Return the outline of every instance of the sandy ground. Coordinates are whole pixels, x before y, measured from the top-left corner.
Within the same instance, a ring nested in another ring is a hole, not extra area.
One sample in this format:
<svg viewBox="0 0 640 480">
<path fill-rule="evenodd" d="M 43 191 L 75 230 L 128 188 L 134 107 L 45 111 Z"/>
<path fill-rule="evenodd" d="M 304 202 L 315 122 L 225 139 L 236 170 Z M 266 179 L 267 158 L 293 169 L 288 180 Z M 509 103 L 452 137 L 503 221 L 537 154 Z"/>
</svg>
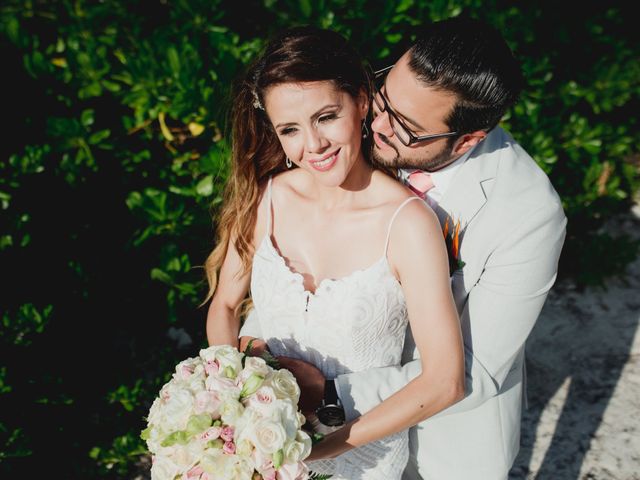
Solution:
<svg viewBox="0 0 640 480">
<path fill-rule="evenodd" d="M 523 418 L 521 448 L 509 480 L 640 480 L 640 301 L 640 257 L 628 267 L 626 279 L 615 279 L 607 282 L 607 290 L 591 288 L 579 292 L 570 282 L 556 285 L 550 295 L 527 344 L 529 407 Z M 640 239 L 640 205 L 636 205 L 631 213 L 610 222 L 609 231 L 623 232 Z"/>
</svg>

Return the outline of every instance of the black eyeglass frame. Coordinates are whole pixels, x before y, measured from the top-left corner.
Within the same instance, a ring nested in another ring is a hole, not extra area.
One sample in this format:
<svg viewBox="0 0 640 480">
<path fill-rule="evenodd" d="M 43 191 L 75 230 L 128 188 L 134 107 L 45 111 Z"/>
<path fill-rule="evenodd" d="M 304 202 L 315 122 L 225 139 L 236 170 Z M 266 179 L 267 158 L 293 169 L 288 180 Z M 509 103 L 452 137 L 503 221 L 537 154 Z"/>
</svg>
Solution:
<svg viewBox="0 0 640 480">
<path fill-rule="evenodd" d="M 396 132 L 393 122 L 390 122 L 396 136 L 401 143 L 406 146 L 410 146 L 414 144 L 440 138 L 456 136 L 459 132 L 450 132 L 418 136 L 414 135 L 404 122 L 400 118 L 396 112 L 391 108 L 386 98 L 377 86 L 375 81 L 388 72 L 394 65 L 389 66 L 373 72 L 373 77 L 374 101 L 376 105 L 381 112 L 386 112 L 393 117 L 393 118 L 404 132 L 409 138 L 408 142 L 404 141 L 401 135 Z M 382 99 L 383 105 L 380 105 L 377 100 L 378 96 Z"/>
</svg>

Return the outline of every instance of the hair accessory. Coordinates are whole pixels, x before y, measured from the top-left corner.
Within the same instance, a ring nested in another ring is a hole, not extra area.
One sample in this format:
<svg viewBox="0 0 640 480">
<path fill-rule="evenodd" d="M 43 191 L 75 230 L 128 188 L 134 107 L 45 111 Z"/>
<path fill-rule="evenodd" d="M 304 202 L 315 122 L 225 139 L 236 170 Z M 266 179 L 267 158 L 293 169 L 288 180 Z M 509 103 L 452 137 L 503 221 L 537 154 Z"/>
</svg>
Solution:
<svg viewBox="0 0 640 480">
<path fill-rule="evenodd" d="M 259 97 L 256 91 L 252 89 L 251 91 L 254 98 L 253 107 L 264 111 L 264 108 L 260 101 Z"/>
<path fill-rule="evenodd" d="M 286 157 L 285 163 L 288 169 L 292 168 L 292 162 L 289 157 Z"/>
</svg>

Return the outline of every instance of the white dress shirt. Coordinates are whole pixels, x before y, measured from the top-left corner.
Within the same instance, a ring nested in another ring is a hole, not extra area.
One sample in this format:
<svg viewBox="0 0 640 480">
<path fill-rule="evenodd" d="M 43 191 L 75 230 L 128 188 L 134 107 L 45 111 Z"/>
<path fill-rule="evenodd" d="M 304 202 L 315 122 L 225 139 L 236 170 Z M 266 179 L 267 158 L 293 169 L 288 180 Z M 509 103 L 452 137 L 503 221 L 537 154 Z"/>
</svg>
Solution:
<svg viewBox="0 0 640 480">
<path fill-rule="evenodd" d="M 475 147 L 475 145 L 451 164 L 441 169 L 434 172 L 424 171 L 430 175 L 434 185 L 427 193 L 427 199 L 429 204 L 433 207 L 437 206 L 439 202 L 443 197 L 450 185 L 453 178 L 460 167 L 468 159 Z M 403 183 L 407 183 L 408 176 L 416 170 L 412 169 L 403 169 L 398 171 L 398 177 Z"/>
</svg>

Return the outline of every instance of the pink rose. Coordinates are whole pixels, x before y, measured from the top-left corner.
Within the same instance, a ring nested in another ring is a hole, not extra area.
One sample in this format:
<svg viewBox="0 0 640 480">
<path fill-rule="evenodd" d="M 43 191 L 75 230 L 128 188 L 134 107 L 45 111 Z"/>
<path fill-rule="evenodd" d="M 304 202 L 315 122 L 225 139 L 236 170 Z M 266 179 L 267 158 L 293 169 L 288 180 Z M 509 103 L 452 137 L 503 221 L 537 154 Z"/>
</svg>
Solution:
<svg viewBox="0 0 640 480">
<path fill-rule="evenodd" d="M 223 449 L 223 453 L 231 455 L 235 453 L 236 449 L 236 448 L 235 444 L 231 441 L 226 441 L 224 444 Z"/>
<path fill-rule="evenodd" d="M 221 434 L 222 429 L 221 427 L 217 427 L 213 426 L 215 427 L 211 427 L 204 432 L 202 433 L 200 438 L 205 441 L 215 440 L 216 439 L 220 437 L 220 432 Z"/>
<path fill-rule="evenodd" d="M 219 371 L 219 365 L 217 361 L 213 360 L 211 361 L 206 362 L 205 367 L 205 371 L 207 375 L 216 375 Z"/>
<path fill-rule="evenodd" d="M 186 480 L 199 479 L 204 472 L 204 471 L 200 466 L 196 466 L 187 471 L 183 477 Z"/>
<path fill-rule="evenodd" d="M 270 468 L 262 471 L 261 474 L 263 478 L 263 480 L 276 480 L 276 471 L 274 468 Z"/>
<path fill-rule="evenodd" d="M 182 365 L 179 372 L 180 374 L 180 378 L 184 380 L 188 379 L 193 373 L 194 369 L 190 367 L 185 365 Z"/>
<path fill-rule="evenodd" d="M 224 426 L 226 427 L 223 427 L 220 434 L 220 438 L 221 438 L 227 442 L 231 442 L 233 440 L 234 432 L 234 428 L 229 426 Z"/>
</svg>

